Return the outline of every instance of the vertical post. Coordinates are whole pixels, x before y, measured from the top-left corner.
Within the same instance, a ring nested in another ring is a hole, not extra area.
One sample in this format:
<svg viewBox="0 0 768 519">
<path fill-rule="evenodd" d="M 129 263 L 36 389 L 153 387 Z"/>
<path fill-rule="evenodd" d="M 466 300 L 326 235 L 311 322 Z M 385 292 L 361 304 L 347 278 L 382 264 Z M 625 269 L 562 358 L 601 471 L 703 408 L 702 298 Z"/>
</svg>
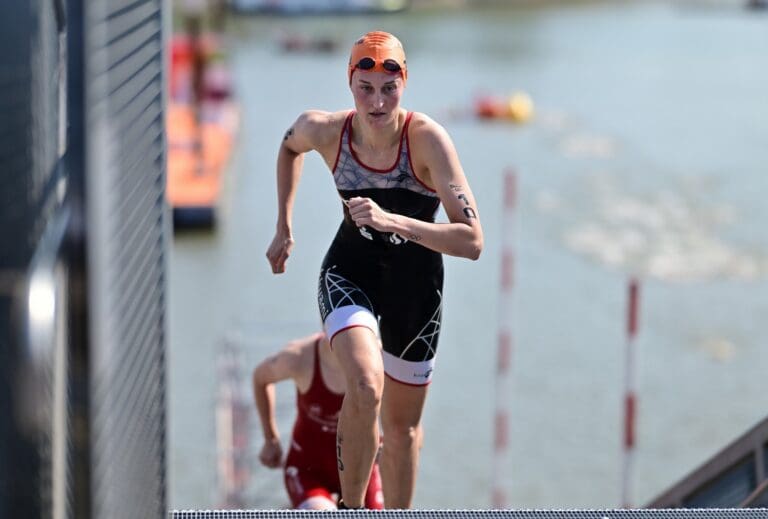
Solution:
<svg viewBox="0 0 768 519">
<path fill-rule="evenodd" d="M 245 382 L 241 368 L 244 364 L 241 345 L 243 341 L 236 337 L 229 337 L 222 344 L 217 356 L 218 368 L 216 414 L 217 469 L 219 493 L 218 498 L 221 507 L 228 509 L 245 509 L 247 502 L 245 492 L 251 476 L 248 449 L 250 444 L 249 433 L 249 423 L 251 408 L 250 399 L 245 390 Z"/>
<path fill-rule="evenodd" d="M 512 291 L 514 283 L 514 238 L 513 227 L 517 193 L 517 182 L 515 172 L 509 169 L 504 173 L 504 189 L 503 212 L 501 231 L 501 278 L 500 283 L 498 337 L 495 392 L 494 438 L 492 462 L 492 506 L 497 509 L 505 508 L 508 504 L 502 476 L 506 451 L 508 447 L 509 421 L 507 406 L 509 390 L 509 375 L 513 343 L 512 314 Z"/>
<path fill-rule="evenodd" d="M 62 158 L 68 185 L 67 196 L 72 211 L 67 240 L 68 297 L 67 308 L 69 327 L 67 341 L 70 345 L 70 373 L 72 401 L 71 405 L 72 472 L 71 477 L 72 517 L 94 517 L 94 489 L 93 470 L 94 406 L 91 382 L 93 375 L 94 345 L 91 341 L 92 336 L 89 306 L 91 287 L 88 264 L 88 248 L 94 245 L 86 228 L 88 200 L 86 196 L 87 129 L 88 89 L 86 55 L 89 43 L 88 9 L 94 6 L 86 0 L 65 1 L 65 33 L 66 41 L 64 73 L 66 78 L 65 105 L 63 110 L 66 115 L 66 152 Z"/>
<path fill-rule="evenodd" d="M 622 443 L 623 447 L 622 466 L 621 507 L 630 509 L 631 503 L 631 474 L 633 466 L 636 435 L 635 434 L 637 403 L 635 381 L 635 362 L 634 340 L 637 335 L 639 298 L 639 284 L 636 278 L 631 278 L 628 285 L 627 317 L 626 326 L 625 367 L 623 409 L 623 434 Z"/>
</svg>

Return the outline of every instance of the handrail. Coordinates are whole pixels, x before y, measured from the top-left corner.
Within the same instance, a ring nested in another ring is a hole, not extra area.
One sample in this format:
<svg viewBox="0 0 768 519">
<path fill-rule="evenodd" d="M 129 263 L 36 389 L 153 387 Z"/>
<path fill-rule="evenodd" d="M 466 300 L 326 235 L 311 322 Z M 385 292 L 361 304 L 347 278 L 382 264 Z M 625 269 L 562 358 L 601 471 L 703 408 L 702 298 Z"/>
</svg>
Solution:
<svg viewBox="0 0 768 519">
<path fill-rule="evenodd" d="M 759 504 L 764 506 L 768 504 L 768 479 L 759 484 L 755 490 L 741 503 L 739 505 L 740 508 L 752 508 L 755 504 Z"/>
<path fill-rule="evenodd" d="M 754 462 L 754 485 L 759 488 L 768 478 L 768 467 L 764 466 L 764 458 L 763 451 L 768 443 L 768 418 L 765 418 L 686 476 L 644 507 L 649 508 L 656 508 L 679 507 L 686 505 L 686 500 L 699 491 L 716 482 L 719 477 L 751 457 Z"/>
</svg>

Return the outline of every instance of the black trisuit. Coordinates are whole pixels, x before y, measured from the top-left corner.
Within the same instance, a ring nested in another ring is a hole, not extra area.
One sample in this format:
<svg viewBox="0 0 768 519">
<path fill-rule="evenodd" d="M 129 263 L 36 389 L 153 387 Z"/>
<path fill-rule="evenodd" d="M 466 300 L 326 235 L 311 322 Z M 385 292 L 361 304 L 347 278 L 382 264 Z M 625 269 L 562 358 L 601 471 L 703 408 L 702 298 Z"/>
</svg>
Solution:
<svg viewBox="0 0 768 519">
<path fill-rule="evenodd" d="M 342 330 L 357 326 L 368 327 L 381 338 L 384 352 L 384 368 L 388 376 L 406 384 L 425 385 L 431 381 L 440 327 L 443 275 L 442 255 L 395 233 L 383 233 L 364 226 L 358 228 L 344 205 L 344 218 L 322 264 L 318 286 L 318 303 L 327 336 L 331 339 Z M 333 171 L 336 187 L 343 200 L 358 196 L 370 198 L 386 211 L 433 223 L 440 201 L 436 193 L 420 181 L 414 173 L 409 152 L 408 127 L 413 114 L 408 112 L 401 136 L 397 161 L 389 169 L 381 170 L 364 165 L 357 157 L 351 146 L 353 110 L 347 117 L 341 133 L 336 162 Z"/>
</svg>

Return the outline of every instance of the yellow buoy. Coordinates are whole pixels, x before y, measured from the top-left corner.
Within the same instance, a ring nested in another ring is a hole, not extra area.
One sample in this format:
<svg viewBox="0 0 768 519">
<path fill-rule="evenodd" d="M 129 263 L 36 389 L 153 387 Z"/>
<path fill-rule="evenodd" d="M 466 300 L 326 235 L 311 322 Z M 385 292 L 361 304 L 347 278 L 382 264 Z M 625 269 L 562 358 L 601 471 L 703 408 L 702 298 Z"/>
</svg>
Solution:
<svg viewBox="0 0 768 519">
<path fill-rule="evenodd" d="M 533 103 L 529 95 L 524 92 L 515 92 L 509 97 L 508 106 L 508 115 L 513 121 L 521 123 L 527 121 L 532 117 L 534 108 Z"/>
</svg>

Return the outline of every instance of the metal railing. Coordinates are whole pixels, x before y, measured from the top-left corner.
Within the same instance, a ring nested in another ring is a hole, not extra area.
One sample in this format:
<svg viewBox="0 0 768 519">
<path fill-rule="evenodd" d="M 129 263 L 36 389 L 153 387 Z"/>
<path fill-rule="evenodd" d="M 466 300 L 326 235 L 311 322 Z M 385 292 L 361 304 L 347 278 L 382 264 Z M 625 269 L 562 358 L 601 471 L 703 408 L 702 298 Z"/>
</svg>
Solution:
<svg viewBox="0 0 768 519">
<path fill-rule="evenodd" d="M 159 0 L 5 0 L 0 3 L 0 44 L 4 50 L 0 68 L 0 300 L 0 517 L 160 517 L 166 515 L 165 396 L 165 282 L 168 221 L 164 199 L 165 169 L 163 126 L 163 1 Z"/>
</svg>

